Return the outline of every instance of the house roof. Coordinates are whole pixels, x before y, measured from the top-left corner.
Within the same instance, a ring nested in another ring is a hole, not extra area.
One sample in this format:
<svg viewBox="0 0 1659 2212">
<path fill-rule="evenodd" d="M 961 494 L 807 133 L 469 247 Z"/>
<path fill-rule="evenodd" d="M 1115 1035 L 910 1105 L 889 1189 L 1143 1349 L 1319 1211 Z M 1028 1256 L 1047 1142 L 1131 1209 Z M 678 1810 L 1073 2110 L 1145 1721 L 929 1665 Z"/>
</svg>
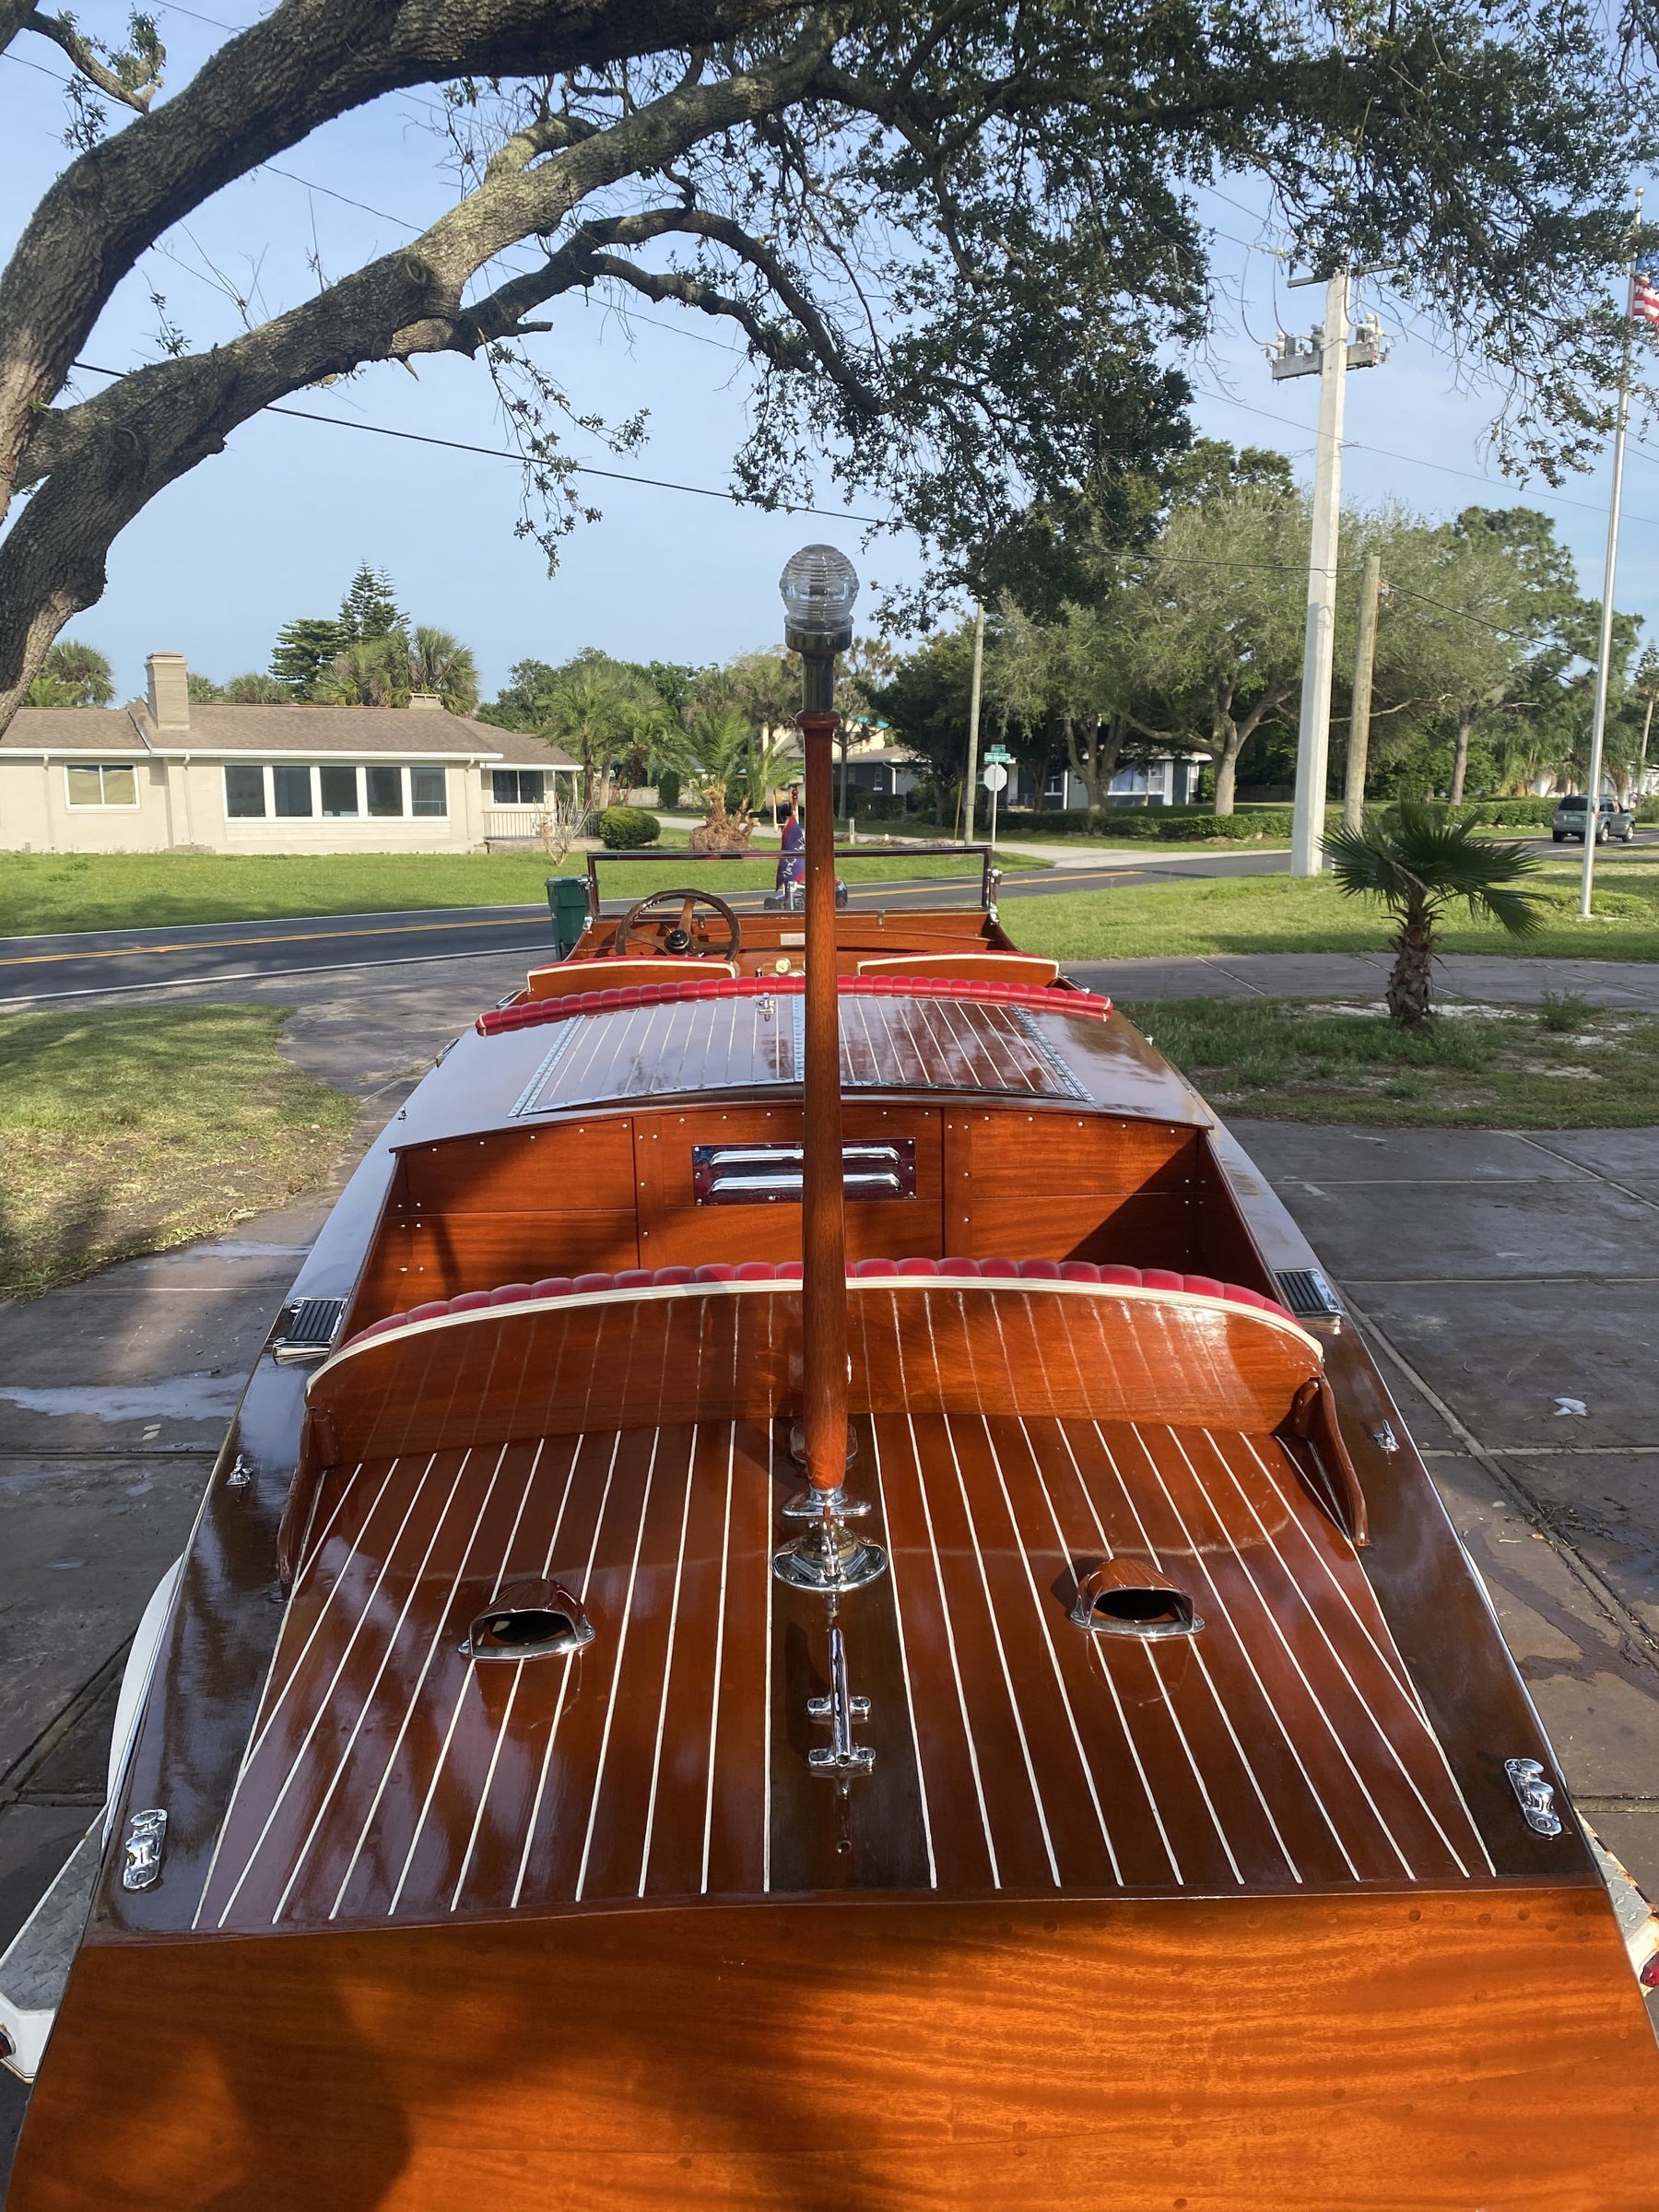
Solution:
<svg viewBox="0 0 1659 2212">
<path fill-rule="evenodd" d="M 0 739 L 0 755 L 57 751 L 94 754 L 277 754 L 296 757 L 386 755 L 441 757 L 474 756 L 492 764 L 574 768 L 571 755 L 530 734 L 510 731 L 438 710 L 192 702 L 189 728 L 160 730 L 152 721 L 145 701 L 112 709 L 20 708 Z"/>
</svg>

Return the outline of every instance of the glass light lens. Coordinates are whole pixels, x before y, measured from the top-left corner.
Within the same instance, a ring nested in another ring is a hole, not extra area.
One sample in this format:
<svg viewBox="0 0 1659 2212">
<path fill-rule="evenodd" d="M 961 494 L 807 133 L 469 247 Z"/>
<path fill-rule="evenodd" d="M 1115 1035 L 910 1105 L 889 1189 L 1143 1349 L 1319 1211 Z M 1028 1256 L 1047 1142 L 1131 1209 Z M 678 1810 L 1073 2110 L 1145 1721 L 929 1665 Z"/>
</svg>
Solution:
<svg viewBox="0 0 1659 2212">
<path fill-rule="evenodd" d="M 859 582 L 851 561 L 834 547 L 819 544 L 802 548 L 788 561 L 779 582 L 790 628 L 811 636 L 834 636 L 851 629 L 853 609 L 858 594 Z"/>
</svg>

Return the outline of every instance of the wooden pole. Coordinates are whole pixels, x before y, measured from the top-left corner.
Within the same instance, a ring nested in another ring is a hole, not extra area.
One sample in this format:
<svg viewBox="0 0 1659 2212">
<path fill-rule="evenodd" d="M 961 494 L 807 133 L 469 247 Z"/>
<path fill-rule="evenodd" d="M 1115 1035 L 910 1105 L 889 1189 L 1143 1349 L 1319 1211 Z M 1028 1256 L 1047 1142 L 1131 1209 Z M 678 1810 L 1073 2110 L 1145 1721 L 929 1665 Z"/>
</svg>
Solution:
<svg viewBox="0 0 1659 2212">
<path fill-rule="evenodd" d="M 1344 827 L 1357 835 L 1362 830 L 1368 758 L 1376 636 L 1381 585 L 1380 557 L 1374 553 L 1365 556 L 1359 595 L 1358 632 L 1345 783 Z"/>
<path fill-rule="evenodd" d="M 806 711 L 798 717 L 806 758 L 806 930 L 803 1241 L 804 1429 L 808 1481 L 816 1492 L 838 1490 L 846 1475 L 848 1433 L 847 1373 L 848 1344 L 841 1066 L 837 970 L 832 753 L 839 717 L 832 712 Z"/>
</svg>

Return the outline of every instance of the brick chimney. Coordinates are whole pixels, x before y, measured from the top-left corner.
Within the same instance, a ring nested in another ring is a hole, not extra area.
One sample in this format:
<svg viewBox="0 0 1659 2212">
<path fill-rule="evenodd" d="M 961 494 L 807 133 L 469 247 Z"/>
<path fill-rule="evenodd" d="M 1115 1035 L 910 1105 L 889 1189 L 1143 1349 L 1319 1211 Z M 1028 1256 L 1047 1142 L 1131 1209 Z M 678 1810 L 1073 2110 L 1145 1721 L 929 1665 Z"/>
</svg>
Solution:
<svg viewBox="0 0 1659 2212">
<path fill-rule="evenodd" d="M 158 652 L 147 656 L 147 699 L 150 716 L 159 732 L 188 731 L 190 724 L 187 663 L 184 655 L 175 653 Z"/>
</svg>

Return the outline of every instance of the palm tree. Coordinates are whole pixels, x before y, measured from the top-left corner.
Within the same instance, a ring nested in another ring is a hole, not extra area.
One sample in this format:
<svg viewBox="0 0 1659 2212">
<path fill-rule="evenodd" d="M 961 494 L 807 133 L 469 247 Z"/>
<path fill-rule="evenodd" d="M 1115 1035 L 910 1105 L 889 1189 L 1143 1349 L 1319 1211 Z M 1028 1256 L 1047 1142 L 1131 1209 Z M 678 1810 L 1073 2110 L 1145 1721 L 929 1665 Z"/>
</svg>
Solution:
<svg viewBox="0 0 1659 2212">
<path fill-rule="evenodd" d="M 417 625 L 408 642 L 410 690 L 438 695 L 448 711 L 457 715 L 467 715 L 477 702 L 479 686 L 477 665 L 471 650 L 444 629 L 426 625 Z"/>
<path fill-rule="evenodd" d="M 1435 931 L 1448 908 L 1463 902 L 1472 918 L 1495 921 L 1517 940 L 1532 935 L 1545 920 L 1537 893 L 1513 888 L 1538 869 L 1539 862 L 1520 844 L 1474 837 L 1478 817 L 1451 823 L 1442 809 L 1419 802 L 1404 801 L 1358 832 L 1343 828 L 1326 841 L 1332 873 L 1343 896 L 1379 898 L 1395 920 L 1394 961 L 1386 994 L 1390 1016 L 1406 1028 L 1420 1028 L 1431 1016 L 1431 973 Z"/>
<path fill-rule="evenodd" d="M 352 706 L 406 707 L 410 689 L 408 641 L 394 634 L 354 641 L 345 646 L 321 672 L 313 687 L 313 696 L 325 704 Z"/>
<path fill-rule="evenodd" d="M 582 654 L 561 669 L 547 692 L 537 717 L 537 732 L 571 753 L 581 764 L 583 811 L 600 811 L 607 804 L 615 760 L 631 741 L 639 701 L 636 688 L 627 672 L 600 653 Z"/>
<path fill-rule="evenodd" d="M 40 707 L 107 707 L 116 696 L 112 665 L 103 653 L 83 642 L 65 638 L 52 646 L 26 695 L 26 704 Z"/>
</svg>

